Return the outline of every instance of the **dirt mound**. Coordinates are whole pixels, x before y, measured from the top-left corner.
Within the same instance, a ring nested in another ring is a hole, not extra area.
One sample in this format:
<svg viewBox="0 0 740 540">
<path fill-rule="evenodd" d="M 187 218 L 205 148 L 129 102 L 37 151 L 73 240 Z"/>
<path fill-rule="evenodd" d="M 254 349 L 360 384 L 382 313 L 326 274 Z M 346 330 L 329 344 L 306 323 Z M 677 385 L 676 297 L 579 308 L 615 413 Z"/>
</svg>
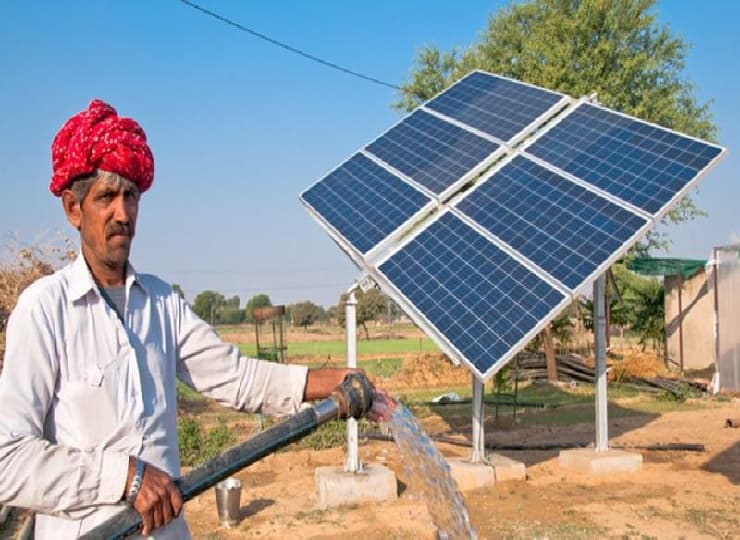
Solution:
<svg viewBox="0 0 740 540">
<path fill-rule="evenodd" d="M 404 358 L 403 365 L 400 370 L 390 377 L 378 381 L 379 386 L 390 391 L 424 388 L 433 388 L 466 385 L 470 383 L 470 373 L 465 367 L 453 365 L 444 354 L 426 354 L 422 355 Z"/>
</svg>

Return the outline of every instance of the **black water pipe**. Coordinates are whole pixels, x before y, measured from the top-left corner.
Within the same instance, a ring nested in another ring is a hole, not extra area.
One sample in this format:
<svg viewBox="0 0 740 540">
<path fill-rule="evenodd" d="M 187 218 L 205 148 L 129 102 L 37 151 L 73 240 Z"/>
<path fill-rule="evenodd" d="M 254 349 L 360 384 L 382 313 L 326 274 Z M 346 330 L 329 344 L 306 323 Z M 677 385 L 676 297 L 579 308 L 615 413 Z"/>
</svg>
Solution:
<svg viewBox="0 0 740 540">
<path fill-rule="evenodd" d="M 368 412 L 372 404 L 373 390 L 371 385 L 364 375 L 354 373 L 347 376 L 342 383 L 332 393 L 330 397 L 309 408 L 305 409 L 260 433 L 252 438 L 231 448 L 194 469 L 176 481 L 184 501 L 188 501 L 238 471 L 280 448 L 310 433 L 320 425 L 332 419 L 353 417 L 358 419 Z M 131 506 L 80 537 L 81 540 L 118 539 L 140 530 L 142 522 L 141 517 Z"/>
<path fill-rule="evenodd" d="M 588 448 L 593 446 L 592 442 L 576 442 L 561 443 L 541 443 L 507 444 L 486 443 L 485 449 L 495 451 L 543 451 L 564 450 L 580 448 Z M 698 443 L 688 443 L 674 442 L 674 443 L 639 445 L 630 445 L 610 444 L 611 449 L 658 451 L 671 451 L 702 452 L 706 450 L 704 444 Z M 469 448 L 473 445 L 470 441 L 442 435 L 429 437 L 435 441 Z M 392 436 L 379 432 L 361 432 L 358 437 L 372 440 L 393 441 Z"/>
</svg>

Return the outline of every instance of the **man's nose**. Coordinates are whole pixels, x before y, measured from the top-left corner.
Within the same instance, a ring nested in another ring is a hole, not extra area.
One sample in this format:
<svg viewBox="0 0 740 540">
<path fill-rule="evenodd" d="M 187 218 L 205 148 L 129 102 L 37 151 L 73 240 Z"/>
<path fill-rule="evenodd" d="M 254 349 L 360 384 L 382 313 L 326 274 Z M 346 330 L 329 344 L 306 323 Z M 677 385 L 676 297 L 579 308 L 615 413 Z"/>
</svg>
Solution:
<svg viewBox="0 0 740 540">
<path fill-rule="evenodd" d="M 125 196 L 121 195 L 116 197 L 114 201 L 114 219 L 119 222 L 124 223 L 128 223 L 131 218 L 131 209 L 129 204 L 128 206 Z"/>
</svg>

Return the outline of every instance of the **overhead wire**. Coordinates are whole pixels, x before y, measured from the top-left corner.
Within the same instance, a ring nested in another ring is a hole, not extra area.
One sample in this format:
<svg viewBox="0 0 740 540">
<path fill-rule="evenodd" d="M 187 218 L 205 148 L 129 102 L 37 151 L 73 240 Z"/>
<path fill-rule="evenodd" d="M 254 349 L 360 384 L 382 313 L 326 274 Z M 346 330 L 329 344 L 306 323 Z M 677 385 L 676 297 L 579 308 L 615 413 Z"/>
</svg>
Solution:
<svg viewBox="0 0 740 540">
<path fill-rule="evenodd" d="M 358 72 L 306 52 L 302 50 L 277 40 L 269 36 L 244 26 L 241 24 L 201 6 L 189 0 L 179 0 L 180 2 L 202 13 L 218 20 L 239 30 L 296 54 L 310 60 L 352 76 L 383 86 L 396 90 L 400 90 L 399 86 L 381 80 Z"/>
</svg>

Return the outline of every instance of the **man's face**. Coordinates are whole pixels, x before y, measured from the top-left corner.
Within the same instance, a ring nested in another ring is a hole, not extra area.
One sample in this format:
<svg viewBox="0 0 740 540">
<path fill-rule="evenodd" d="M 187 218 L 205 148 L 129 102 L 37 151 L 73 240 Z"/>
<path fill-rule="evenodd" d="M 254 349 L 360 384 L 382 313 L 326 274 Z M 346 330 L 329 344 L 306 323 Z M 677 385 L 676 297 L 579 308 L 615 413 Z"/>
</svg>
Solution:
<svg viewBox="0 0 740 540">
<path fill-rule="evenodd" d="M 94 181 L 81 205 L 77 204 L 77 211 L 67 218 L 79 229 L 84 253 L 87 261 L 94 273 L 102 266 L 109 270 L 123 271 L 128 260 L 131 244 L 135 231 L 136 220 L 138 211 L 139 193 L 135 186 L 129 187 L 104 177 Z"/>
</svg>

